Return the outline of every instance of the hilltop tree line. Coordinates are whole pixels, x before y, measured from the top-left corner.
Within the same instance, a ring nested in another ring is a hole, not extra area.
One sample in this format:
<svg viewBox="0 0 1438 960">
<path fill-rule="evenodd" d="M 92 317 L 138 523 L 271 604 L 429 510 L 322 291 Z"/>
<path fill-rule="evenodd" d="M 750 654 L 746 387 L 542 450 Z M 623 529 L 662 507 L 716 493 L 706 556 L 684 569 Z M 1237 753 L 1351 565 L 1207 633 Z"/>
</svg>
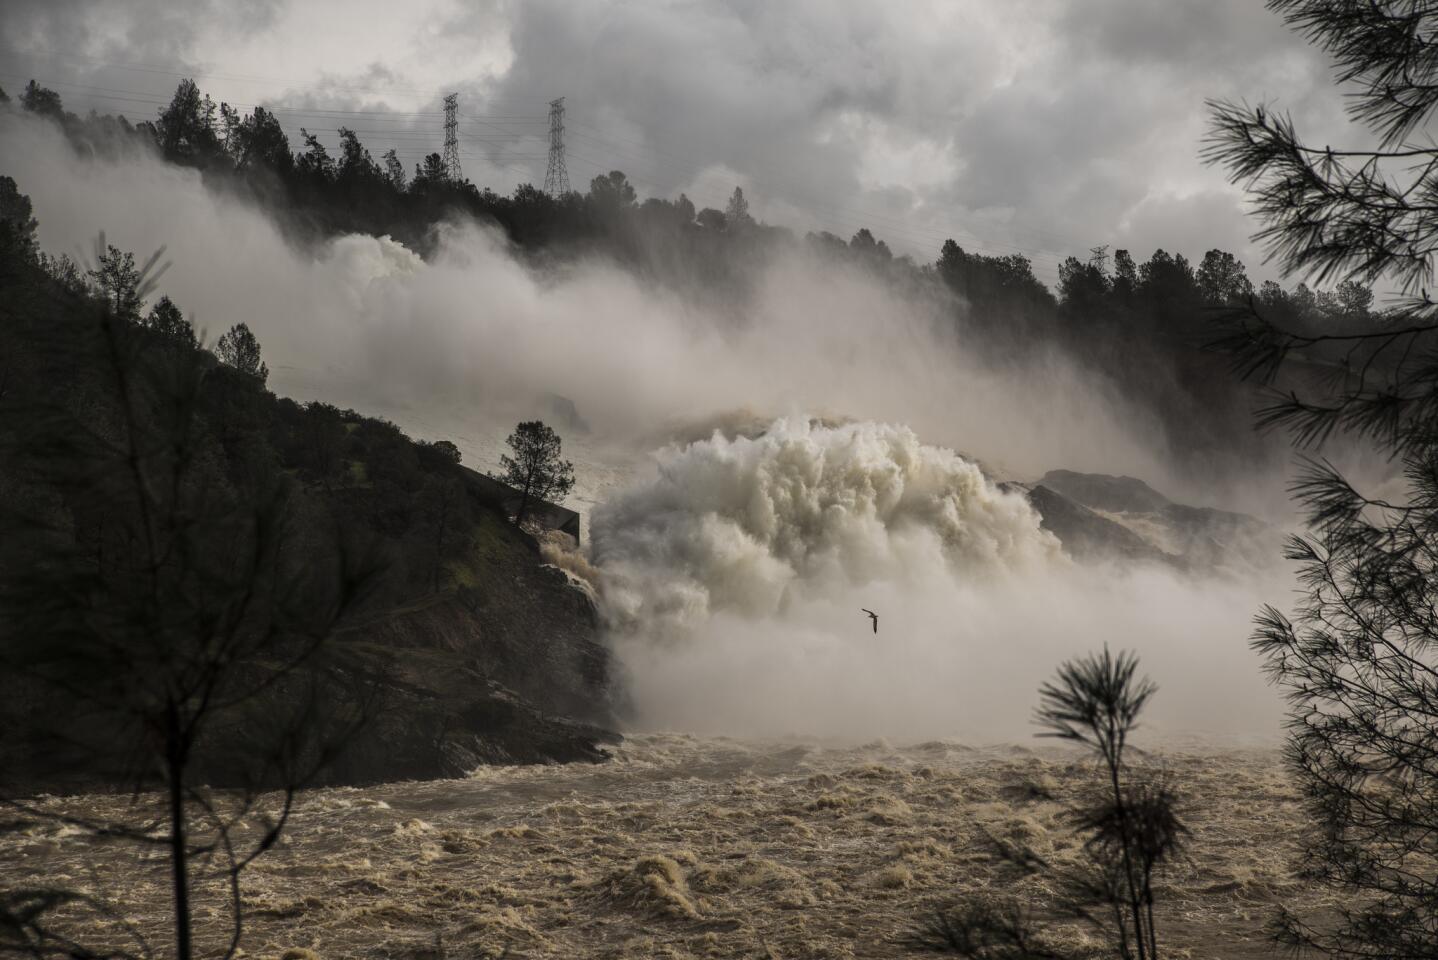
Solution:
<svg viewBox="0 0 1438 960">
<path fill-rule="evenodd" d="M 552 197 L 527 182 L 507 196 L 449 176 L 439 153 L 431 153 L 408 171 L 393 148 L 376 158 L 350 127 L 338 128 L 339 148 L 333 153 L 317 135 L 301 127 L 302 143 L 295 149 L 276 114 L 260 105 L 244 115 L 225 102 L 216 103 L 191 80 L 183 80 L 156 119 L 132 124 L 127 118 L 93 114 L 83 119 L 65 110 L 60 95 L 31 81 L 18 99 L 22 110 L 57 121 L 73 141 L 101 155 L 138 149 L 154 151 L 171 163 L 194 168 L 229 184 L 238 182 L 267 199 L 283 199 L 297 227 L 317 237 L 336 232 L 388 233 L 424 252 L 431 246 L 430 228 L 449 214 L 463 213 L 497 223 L 518 246 L 531 249 L 616 239 L 624 218 L 636 217 L 649 226 L 688 226 L 713 232 L 743 231 L 756 226 L 739 188 L 723 209 L 698 209 L 684 196 L 673 202 L 652 198 L 640 203 L 634 187 L 619 170 L 593 178 L 588 192 Z"/>
<path fill-rule="evenodd" d="M 167 161 L 218 176 L 240 177 L 259 189 L 279 190 L 311 229 L 392 234 L 413 239 L 424 249 L 428 228 L 451 212 L 468 213 L 497 223 L 517 246 L 529 248 L 618 239 L 628 226 L 671 228 L 725 235 L 749 244 L 792 238 L 790 231 L 756 221 L 741 188 L 736 188 L 723 209 L 697 209 L 689 197 L 640 199 L 634 186 L 620 170 L 592 178 L 588 192 L 552 197 L 528 182 L 506 196 L 464 180 L 450 180 L 439 152 L 430 153 L 409 172 L 392 148 L 376 159 L 351 128 L 338 127 L 339 147 L 335 153 L 304 127 L 300 149 L 294 149 L 276 114 L 259 105 L 246 115 L 202 92 L 192 80 L 183 80 L 156 119 L 133 124 L 121 116 L 77 116 L 64 110 L 60 95 L 31 81 L 18 99 L 23 110 L 58 121 L 72 139 L 102 153 L 129 148 L 155 149 Z M 1312 290 L 1302 283 L 1287 291 L 1270 280 L 1255 289 L 1242 263 L 1230 253 L 1210 249 L 1196 267 L 1183 255 L 1157 250 L 1141 264 L 1128 251 L 1097 248 L 1086 258 L 1069 257 L 1060 268 L 1057 292 L 1035 277 L 1030 260 L 1021 254 L 995 255 L 967 253 L 951 239 L 944 244 L 934 264 L 919 266 L 908 256 L 897 256 L 866 227 L 847 239 L 824 231 L 804 237 L 812 248 L 876 268 L 905 269 L 935 277 L 964 298 L 972 312 L 1028 332 L 1060 320 L 1072 324 L 1100 319 L 1167 332 L 1182 328 L 1197 307 L 1232 304 L 1254 296 L 1274 315 L 1310 330 L 1370 316 L 1372 291 L 1348 279 L 1331 291 Z"/>
<path fill-rule="evenodd" d="M 522 256 L 551 261 L 583 254 L 608 256 L 638 274 L 693 292 L 728 310 L 742 303 L 778 250 L 801 242 L 812 254 L 868 270 L 907 295 L 939 299 L 964 347 L 1000 362 L 1059 345 L 1110 382 L 1113 392 L 1150 410 L 1169 428 L 1178 457 L 1250 459 L 1269 454 L 1248 427 L 1253 392 L 1234 385 L 1222 359 L 1203 352 L 1215 314 L 1252 302 L 1285 328 L 1309 334 L 1375 319 L 1372 290 L 1349 278 L 1329 290 L 1251 283 L 1243 263 L 1227 251 L 1210 250 L 1195 264 L 1181 254 L 1158 250 L 1141 262 L 1129 250 L 1100 248 L 1062 263 L 1055 290 L 1039 280 L 1028 257 L 970 252 L 949 239 L 930 265 L 896 254 L 866 227 L 847 240 L 828 232 L 808 233 L 801 241 L 788 230 L 756 221 L 740 187 L 723 209 L 697 209 L 689 197 L 641 199 L 621 170 L 594 177 L 587 191 L 552 197 L 527 182 L 505 196 L 465 180 L 451 181 L 437 152 L 407 171 L 392 148 L 376 158 L 352 129 L 340 127 L 335 152 L 305 127 L 299 147 L 292 145 L 275 113 L 259 105 L 245 115 L 184 80 L 155 120 L 131 124 L 126 118 L 66 113 L 59 95 L 31 81 L 18 99 L 22 109 L 58 122 L 73 142 L 99 154 L 141 149 L 201 172 L 208 182 L 250 192 L 268 204 L 296 235 L 317 240 L 341 232 L 388 234 L 426 255 L 434 250 L 436 224 L 457 214 L 496 224 Z M 1306 352 L 1319 368 L 1332 359 L 1314 344 Z M 1289 375 L 1306 375 L 1302 362 Z"/>
</svg>

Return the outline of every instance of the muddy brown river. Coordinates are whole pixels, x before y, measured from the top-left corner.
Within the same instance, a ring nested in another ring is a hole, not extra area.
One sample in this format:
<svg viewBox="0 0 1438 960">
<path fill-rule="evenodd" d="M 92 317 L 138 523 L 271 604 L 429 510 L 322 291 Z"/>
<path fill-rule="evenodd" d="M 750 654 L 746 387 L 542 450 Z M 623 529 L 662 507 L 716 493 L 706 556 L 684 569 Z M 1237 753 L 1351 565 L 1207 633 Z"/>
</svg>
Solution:
<svg viewBox="0 0 1438 960">
<path fill-rule="evenodd" d="M 1056 895 L 1046 875 L 1023 877 L 990 857 L 990 836 L 1022 841 L 1053 862 L 1072 859 L 1080 848 L 1064 821 L 1065 804 L 1096 779 L 1095 768 L 1076 754 L 1022 747 L 971 747 L 948 741 L 901 746 L 880 742 L 857 746 L 643 735 L 629 738 L 605 764 L 485 769 L 469 779 L 315 791 L 303 795 L 281 845 L 244 873 L 245 955 L 272 958 L 302 947 L 322 958 L 655 957 L 853 958 L 910 956 L 902 937 L 932 905 L 986 889 L 1013 893 L 1043 912 Z M 1201 746 L 1170 747 L 1144 760 L 1165 766 L 1182 791 L 1192 836 L 1186 859 L 1164 879 L 1158 927 L 1172 957 L 1267 957 L 1263 926 L 1277 904 L 1321 910 L 1329 894 L 1306 887 L 1293 872 L 1303 811 L 1274 750 Z M 105 898 L 137 927 L 128 935 L 92 915 L 71 917 L 76 936 L 129 947 L 138 933 L 163 957 L 168 951 L 165 862 L 118 841 L 98 841 L 66 828 L 36 825 L 0 841 L 0 868 L 11 883 L 67 884 Z M 207 956 L 229 936 L 229 914 L 213 880 L 199 883 L 199 940 Z M 1057 943 L 1102 955 L 1103 942 L 1081 926 L 1060 926 L 1049 933 Z M 123 802 L 111 798 L 46 799 L 51 808 L 94 814 Z"/>
</svg>

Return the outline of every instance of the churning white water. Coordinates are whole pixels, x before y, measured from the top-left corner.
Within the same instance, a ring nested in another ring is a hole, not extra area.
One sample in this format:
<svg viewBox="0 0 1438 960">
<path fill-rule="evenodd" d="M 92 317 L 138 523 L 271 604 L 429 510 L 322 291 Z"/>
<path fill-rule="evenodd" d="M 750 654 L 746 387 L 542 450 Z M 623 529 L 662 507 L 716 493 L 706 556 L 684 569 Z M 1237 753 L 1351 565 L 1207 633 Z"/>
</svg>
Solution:
<svg viewBox="0 0 1438 960">
<path fill-rule="evenodd" d="M 605 569 L 612 612 L 626 624 L 649 623 L 668 631 L 696 626 L 708 615 L 730 613 L 757 619 L 780 616 L 796 606 L 842 602 L 869 585 L 968 575 L 982 577 L 1057 560 L 1058 540 L 1039 529 L 1038 518 L 1021 494 L 1001 492 L 974 464 L 951 451 L 925 445 L 906 427 L 867 423 L 828 426 L 802 419 L 779 419 L 757 438 L 721 436 L 663 453 L 656 481 L 606 504 L 595 515 L 594 557 Z"/>
<path fill-rule="evenodd" d="M 1261 578 L 1181 575 L 1167 568 L 1085 568 L 1069 560 L 1021 492 L 1005 492 L 970 459 L 923 442 L 906 427 L 872 423 L 829 424 L 801 417 L 778 419 L 756 437 L 722 435 L 660 452 L 656 477 L 599 507 L 593 517 L 593 559 L 599 571 L 623 688 L 631 699 L 635 725 L 713 733 L 917 737 L 1026 738 L 1037 687 L 1064 658 L 1109 646 L 1135 649 L 1161 689 L 1152 711 L 1154 723 L 1169 732 L 1249 737 L 1277 732 L 1278 706 L 1245 642 L 1251 613 L 1279 587 Z M 880 615 L 877 634 L 861 607 Z"/>
</svg>

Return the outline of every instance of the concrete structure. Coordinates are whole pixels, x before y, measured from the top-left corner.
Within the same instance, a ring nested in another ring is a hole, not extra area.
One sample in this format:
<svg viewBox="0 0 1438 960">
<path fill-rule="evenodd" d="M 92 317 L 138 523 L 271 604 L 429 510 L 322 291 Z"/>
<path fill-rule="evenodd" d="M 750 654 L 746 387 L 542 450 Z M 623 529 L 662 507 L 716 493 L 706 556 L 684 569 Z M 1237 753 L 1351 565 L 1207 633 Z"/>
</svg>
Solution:
<svg viewBox="0 0 1438 960">
<path fill-rule="evenodd" d="M 466 467 L 460 467 L 469 488 L 478 498 L 494 509 L 502 511 L 506 517 L 513 517 L 518 511 L 523 493 L 498 480 Z M 577 546 L 580 541 L 580 515 L 576 512 L 547 501 L 532 499 L 529 508 L 529 517 L 547 530 L 557 530 L 573 537 Z"/>
</svg>

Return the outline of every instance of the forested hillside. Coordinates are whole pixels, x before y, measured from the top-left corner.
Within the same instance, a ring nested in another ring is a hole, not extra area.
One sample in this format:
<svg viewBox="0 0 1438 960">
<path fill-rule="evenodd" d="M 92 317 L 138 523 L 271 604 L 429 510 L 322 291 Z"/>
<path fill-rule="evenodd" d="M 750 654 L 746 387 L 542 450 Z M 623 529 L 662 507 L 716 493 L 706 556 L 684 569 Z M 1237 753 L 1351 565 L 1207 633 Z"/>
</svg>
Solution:
<svg viewBox="0 0 1438 960">
<path fill-rule="evenodd" d="M 9 177 L 0 177 L 0 607 L 0 647 L 7 659 L 0 704 L 7 735 L 3 765 L 7 788 L 152 776 L 114 746 L 134 739 L 116 720 L 161 716 L 168 700 L 244 704 L 243 709 L 195 720 L 197 773 L 216 783 L 255 760 L 271 724 L 290 719 L 305 739 L 284 749 L 325 764 L 320 779 L 350 781 L 457 775 L 481 761 L 536 761 L 592 757 L 603 732 L 575 721 L 606 721 L 605 663 L 591 599 L 542 561 L 535 539 L 514 527 L 461 465 L 453 444 L 413 442 L 392 424 L 318 402 L 300 403 L 268 393 L 261 346 L 243 324 L 222 335 L 212 351 L 200 346 L 180 306 L 152 292 L 156 268 L 112 247 L 99 247 L 88 271 L 37 250 L 29 201 Z M 324 741 L 331 733 L 348 744 L 337 765 Z"/>
</svg>

